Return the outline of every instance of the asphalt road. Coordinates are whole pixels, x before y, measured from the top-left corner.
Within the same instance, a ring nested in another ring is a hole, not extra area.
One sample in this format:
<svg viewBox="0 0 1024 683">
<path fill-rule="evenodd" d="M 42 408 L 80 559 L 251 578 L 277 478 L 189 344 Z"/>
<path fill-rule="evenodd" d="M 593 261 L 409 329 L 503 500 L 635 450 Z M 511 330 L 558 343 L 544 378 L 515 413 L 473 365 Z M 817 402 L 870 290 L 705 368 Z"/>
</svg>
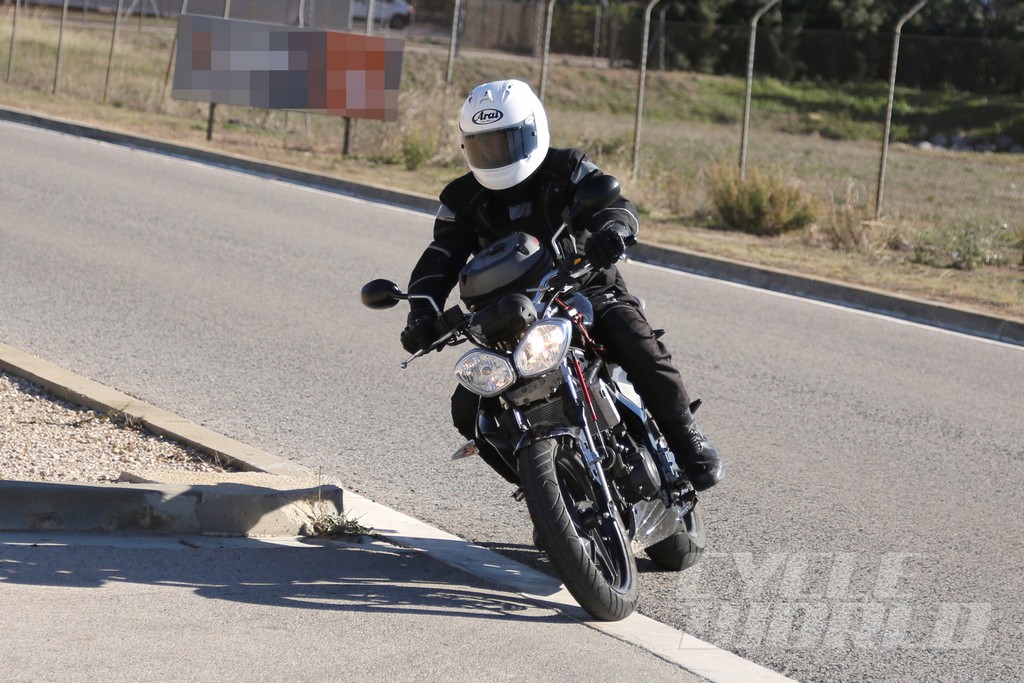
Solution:
<svg viewBox="0 0 1024 683">
<path fill-rule="evenodd" d="M 811 681 L 1020 680 L 1022 653 L 1024 541 L 1019 526 L 1024 510 L 1024 349 L 634 264 L 622 269 L 633 290 L 647 298 L 649 318 L 663 328 L 692 394 L 705 400 L 698 418 L 728 461 L 730 478 L 703 498 L 711 551 L 699 568 L 678 576 L 641 561 L 642 612 L 795 678 Z M 374 276 L 403 283 L 430 235 L 430 217 L 176 160 L 0 123 L 5 175 L 0 186 L 0 339 L 230 436 L 329 473 L 363 495 L 534 565 L 525 507 L 509 499 L 510 488 L 480 462 L 448 460 L 461 439 L 447 425 L 453 353 L 434 354 L 401 371 L 398 338 L 404 311 L 372 312 L 358 305 L 358 287 Z"/>
</svg>

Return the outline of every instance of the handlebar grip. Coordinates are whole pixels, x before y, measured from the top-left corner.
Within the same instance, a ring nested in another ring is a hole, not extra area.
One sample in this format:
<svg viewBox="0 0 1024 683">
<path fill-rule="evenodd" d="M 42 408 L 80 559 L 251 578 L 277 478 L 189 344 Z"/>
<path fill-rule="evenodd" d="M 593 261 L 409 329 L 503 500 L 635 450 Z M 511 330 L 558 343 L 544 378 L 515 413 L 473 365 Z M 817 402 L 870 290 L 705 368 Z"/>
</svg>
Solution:
<svg viewBox="0 0 1024 683">
<path fill-rule="evenodd" d="M 455 306 L 445 311 L 441 316 L 434 320 L 432 330 L 435 340 L 444 336 L 456 329 L 465 320 L 465 315 L 459 306 Z"/>
<path fill-rule="evenodd" d="M 445 335 L 450 329 L 443 317 L 438 317 L 433 323 L 431 332 L 434 340 L 436 340 Z"/>
</svg>

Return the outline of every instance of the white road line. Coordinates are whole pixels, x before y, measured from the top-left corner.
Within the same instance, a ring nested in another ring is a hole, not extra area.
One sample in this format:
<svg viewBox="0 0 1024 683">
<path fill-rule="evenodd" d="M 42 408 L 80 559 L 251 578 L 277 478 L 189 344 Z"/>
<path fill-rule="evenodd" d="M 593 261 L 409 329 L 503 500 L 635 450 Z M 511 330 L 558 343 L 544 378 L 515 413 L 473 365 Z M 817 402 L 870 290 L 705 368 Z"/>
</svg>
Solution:
<svg viewBox="0 0 1024 683">
<path fill-rule="evenodd" d="M 793 680 L 671 627 L 639 614 L 635 614 L 619 622 L 600 622 L 592 620 L 578 605 L 561 583 L 547 575 L 411 517 L 346 490 L 344 496 L 346 513 L 373 528 L 375 532 L 398 544 L 424 551 L 434 559 L 523 595 L 579 620 L 588 626 L 648 651 L 714 683 L 780 683 Z"/>
<path fill-rule="evenodd" d="M 767 295 L 779 297 L 855 314 L 953 336 L 1024 352 L 1024 346 L 1018 345 L 947 329 L 923 323 L 903 319 L 892 316 L 801 296 L 689 272 L 666 266 L 658 265 L 630 259 L 626 263 L 679 276 L 697 279 L 738 288 Z"/>
</svg>

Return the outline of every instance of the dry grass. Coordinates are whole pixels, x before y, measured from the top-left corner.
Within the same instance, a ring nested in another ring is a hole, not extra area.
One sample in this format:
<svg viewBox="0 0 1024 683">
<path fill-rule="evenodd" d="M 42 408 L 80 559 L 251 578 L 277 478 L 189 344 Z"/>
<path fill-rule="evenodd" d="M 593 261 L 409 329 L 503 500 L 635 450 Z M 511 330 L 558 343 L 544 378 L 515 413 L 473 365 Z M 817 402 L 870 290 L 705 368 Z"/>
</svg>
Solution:
<svg viewBox="0 0 1024 683">
<path fill-rule="evenodd" d="M 799 187 L 822 208 L 818 222 L 793 234 L 767 238 L 713 230 L 709 172 L 716 164 L 736 164 L 740 131 L 722 106 L 702 119 L 672 118 L 674 110 L 699 110 L 709 85 L 729 90 L 718 78 L 682 73 L 653 74 L 649 83 L 638 183 L 630 184 L 634 112 L 627 104 L 636 84 L 635 71 L 580 68 L 555 63 L 550 73 L 547 105 L 555 144 L 581 146 L 607 171 L 623 179 L 625 191 L 645 215 L 645 238 L 702 252 L 959 305 L 1024 321 L 1024 218 L 1024 156 L 923 151 L 897 144 L 890 149 L 882 222 L 872 222 L 880 144 L 872 141 L 836 141 L 760 127 L 755 99 L 747 169 L 770 166 Z M 165 80 L 173 35 L 171 31 L 139 31 L 130 23 L 123 27 L 112 71 L 108 104 L 100 104 L 110 38 L 109 26 L 95 20 L 86 27 L 73 23 L 65 35 L 65 50 L 58 96 L 52 95 L 57 25 L 22 13 L 13 83 L 0 83 L 0 103 L 76 121 L 308 169 L 363 182 L 431 195 L 464 170 L 454 124 L 463 92 L 481 81 L 510 76 L 537 83 L 537 62 L 523 58 L 464 54 L 458 59 L 452 96 L 444 97 L 445 50 L 419 45 L 407 46 L 398 122 L 354 121 L 351 155 L 342 157 L 343 122 L 340 118 L 219 105 L 213 142 L 205 141 L 207 105 L 171 99 Z M 11 9 L 0 9 L 0 78 L 6 74 Z M 972 270 L 952 268 L 967 246 L 975 250 Z M 741 101 L 735 101 L 735 119 L 741 112 Z"/>
<path fill-rule="evenodd" d="M 779 174 L 771 171 L 763 172 L 753 169 L 742 179 L 735 165 L 715 164 L 709 172 L 711 201 L 724 227 L 760 236 L 772 237 L 803 229 L 814 223 L 817 217 L 817 209 L 814 202 L 807 198 L 799 186 L 782 178 Z"/>
</svg>

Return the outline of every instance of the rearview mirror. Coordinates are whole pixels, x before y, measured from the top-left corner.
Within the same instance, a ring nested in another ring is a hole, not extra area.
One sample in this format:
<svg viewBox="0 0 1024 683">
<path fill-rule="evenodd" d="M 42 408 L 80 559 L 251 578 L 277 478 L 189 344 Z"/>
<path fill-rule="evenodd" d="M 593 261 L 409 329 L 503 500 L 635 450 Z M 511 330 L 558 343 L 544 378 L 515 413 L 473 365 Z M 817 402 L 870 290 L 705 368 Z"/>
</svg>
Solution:
<svg viewBox="0 0 1024 683">
<path fill-rule="evenodd" d="M 391 308 L 407 297 L 394 282 L 384 279 L 376 279 L 362 286 L 361 293 L 361 300 L 364 305 L 370 308 L 379 310 Z"/>
</svg>

